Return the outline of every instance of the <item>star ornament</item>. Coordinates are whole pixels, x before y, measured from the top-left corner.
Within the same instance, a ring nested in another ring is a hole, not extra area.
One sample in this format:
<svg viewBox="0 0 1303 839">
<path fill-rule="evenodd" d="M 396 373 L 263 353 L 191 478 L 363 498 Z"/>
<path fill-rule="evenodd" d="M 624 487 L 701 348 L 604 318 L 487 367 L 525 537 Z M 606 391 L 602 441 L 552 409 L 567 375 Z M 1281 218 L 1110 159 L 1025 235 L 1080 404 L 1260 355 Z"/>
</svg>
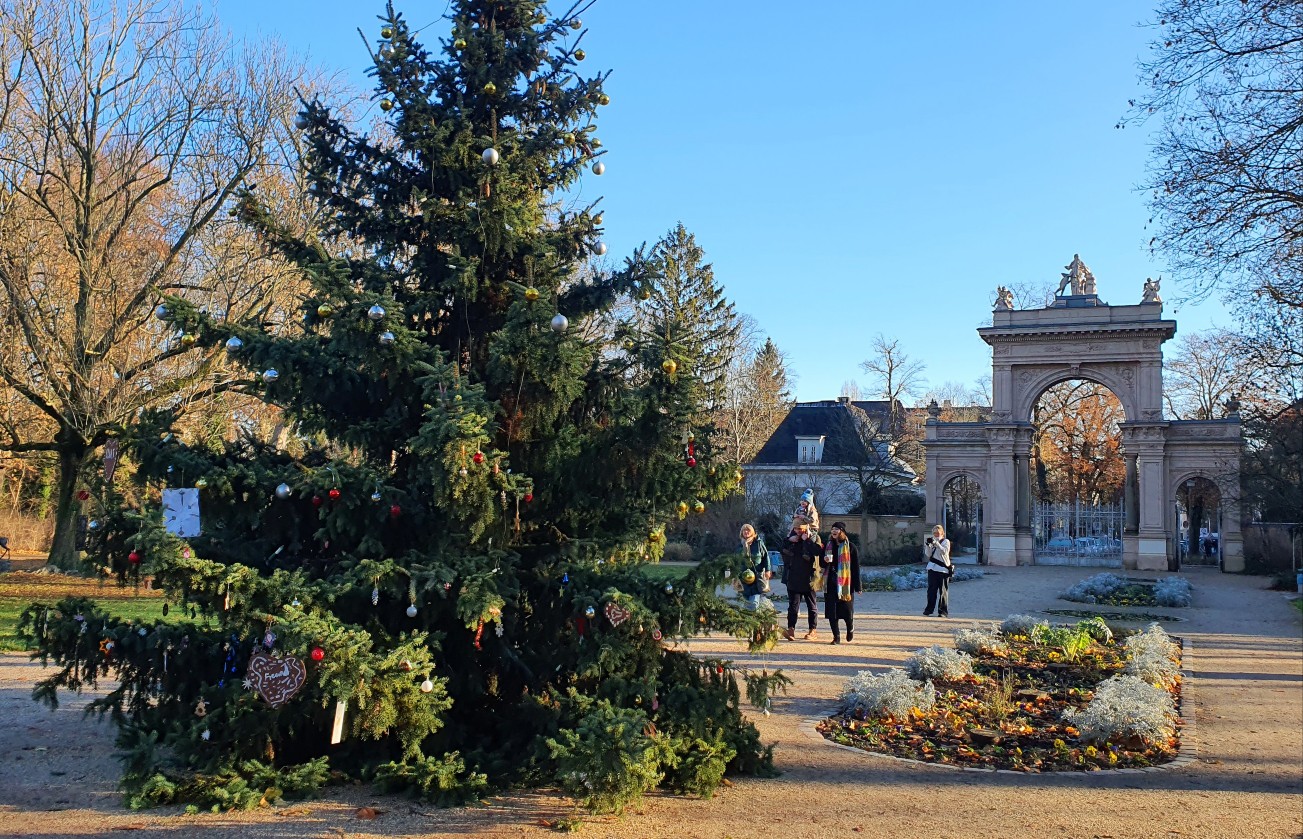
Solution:
<svg viewBox="0 0 1303 839">
<path fill-rule="evenodd" d="M 104 638 L 99 644 L 99 648 L 100 652 L 107 656 L 111 655 L 115 645 L 114 641 L 108 638 Z"/>
<path fill-rule="evenodd" d="M 246 690 L 252 691 L 256 689 L 254 684 L 252 680 L 248 678 L 245 678 L 242 683 L 242 687 Z"/>
</svg>

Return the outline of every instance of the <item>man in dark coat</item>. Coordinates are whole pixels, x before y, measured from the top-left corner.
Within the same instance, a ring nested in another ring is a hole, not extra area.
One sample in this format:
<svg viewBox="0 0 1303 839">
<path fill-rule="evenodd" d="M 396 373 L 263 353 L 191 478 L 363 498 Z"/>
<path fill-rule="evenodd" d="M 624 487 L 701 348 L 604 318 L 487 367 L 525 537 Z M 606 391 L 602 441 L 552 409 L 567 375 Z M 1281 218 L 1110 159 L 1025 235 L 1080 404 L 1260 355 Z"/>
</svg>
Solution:
<svg viewBox="0 0 1303 839">
<path fill-rule="evenodd" d="M 840 644 L 839 621 L 844 621 L 846 625 L 846 641 L 853 641 L 854 629 L 853 617 L 854 595 L 861 591 L 861 583 L 857 548 L 849 541 L 843 522 L 837 522 L 832 525 L 830 536 L 821 558 L 825 577 L 825 615 L 832 629 L 832 644 Z"/>
<path fill-rule="evenodd" d="M 817 621 L 816 600 L 811 581 L 817 563 L 822 552 L 817 533 L 811 533 L 809 519 L 798 516 L 793 519 L 793 527 L 781 550 L 783 557 L 783 580 L 788 593 L 788 626 L 783 636 L 789 640 L 794 640 L 800 604 L 803 600 L 807 606 L 809 630 L 804 637 L 808 641 L 815 637 Z"/>
</svg>

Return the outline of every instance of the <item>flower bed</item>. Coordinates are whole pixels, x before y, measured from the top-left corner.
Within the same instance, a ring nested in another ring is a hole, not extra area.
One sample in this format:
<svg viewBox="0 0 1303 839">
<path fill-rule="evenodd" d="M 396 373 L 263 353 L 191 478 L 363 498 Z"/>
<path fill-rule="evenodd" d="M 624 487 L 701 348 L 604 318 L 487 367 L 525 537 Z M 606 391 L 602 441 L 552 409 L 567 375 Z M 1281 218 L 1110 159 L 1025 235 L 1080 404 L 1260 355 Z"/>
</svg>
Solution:
<svg viewBox="0 0 1303 839">
<path fill-rule="evenodd" d="M 842 712 L 818 724 L 822 735 L 838 743 L 889 755 L 958 766 L 1038 772 L 1147 767 L 1174 759 L 1178 748 L 1176 709 L 1180 691 L 1179 647 L 1157 624 L 1120 642 L 1098 617 L 1065 627 L 1010 618 L 1005 624 L 1023 633 L 978 625 L 955 633 L 961 652 L 943 651 L 938 647 L 919 651 L 901 668 L 879 676 L 864 671 L 848 682 L 842 698 Z"/>
<path fill-rule="evenodd" d="M 1077 602 L 1115 606 L 1148 606 L 1185 607 L 1191 604 L 1193 586 L 1184 578 L 1171 577 L 1156 581 L 1128 578 L 1110 573 L 1100 573 L 1079 582 L 1060 595 L 1061 599 Z"/>
<path fill-rule="evenodd" d="M 867 592 L 876 591 L 903 591 L 925 589 L 927 585 L 927 573 L 922 567 L 906 567 L 862 573 L 861 578 L 863 590 Z M 951 579 L 951 583 L 978 579 L 984 576 L 984 570 L 974 567 L 958 567 L 955 574 Z"/>
</svg>

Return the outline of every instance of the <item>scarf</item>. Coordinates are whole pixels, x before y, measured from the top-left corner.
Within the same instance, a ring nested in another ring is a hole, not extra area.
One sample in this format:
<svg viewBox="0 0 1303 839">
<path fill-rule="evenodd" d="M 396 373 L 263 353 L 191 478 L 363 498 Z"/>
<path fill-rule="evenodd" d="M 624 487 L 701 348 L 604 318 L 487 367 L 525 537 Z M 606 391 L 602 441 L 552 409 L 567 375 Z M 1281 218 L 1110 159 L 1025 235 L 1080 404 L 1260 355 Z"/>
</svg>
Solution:
<svg viewBox="0 0 1303 839">
<path fill-rule="evenodd" d="M 850 544 L 848 539 L 842 539 L 837 546 L 837 560 L 836 569 L 839 600 L 851 602 L 853 596 L 851 589 L 851 565 Z"/>
</svg>

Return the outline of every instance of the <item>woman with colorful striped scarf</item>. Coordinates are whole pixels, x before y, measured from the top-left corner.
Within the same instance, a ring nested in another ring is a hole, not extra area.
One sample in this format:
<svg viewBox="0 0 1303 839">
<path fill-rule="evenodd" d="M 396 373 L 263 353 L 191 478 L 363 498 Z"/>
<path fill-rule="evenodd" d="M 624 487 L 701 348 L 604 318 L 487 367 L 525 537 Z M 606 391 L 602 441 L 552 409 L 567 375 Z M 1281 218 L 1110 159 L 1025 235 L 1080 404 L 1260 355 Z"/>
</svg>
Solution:
<svg viewBox="0 0 1303 839">
<path fill-rule="evenodd" d="M 825 569 L 826 586 L 825 595 L 825 615 L 831 626 L 833 636 L 831 644 L 841 644 L 839 621 L 844 621 L 846 625 L 846 641 L 851 642 L 854 636 L 854 595 L 861 590 L 861 583 L 857 550 L 846 535 L 844 522 L 835 522 L 832 527 L 822 558 Z"/>
</svg>

